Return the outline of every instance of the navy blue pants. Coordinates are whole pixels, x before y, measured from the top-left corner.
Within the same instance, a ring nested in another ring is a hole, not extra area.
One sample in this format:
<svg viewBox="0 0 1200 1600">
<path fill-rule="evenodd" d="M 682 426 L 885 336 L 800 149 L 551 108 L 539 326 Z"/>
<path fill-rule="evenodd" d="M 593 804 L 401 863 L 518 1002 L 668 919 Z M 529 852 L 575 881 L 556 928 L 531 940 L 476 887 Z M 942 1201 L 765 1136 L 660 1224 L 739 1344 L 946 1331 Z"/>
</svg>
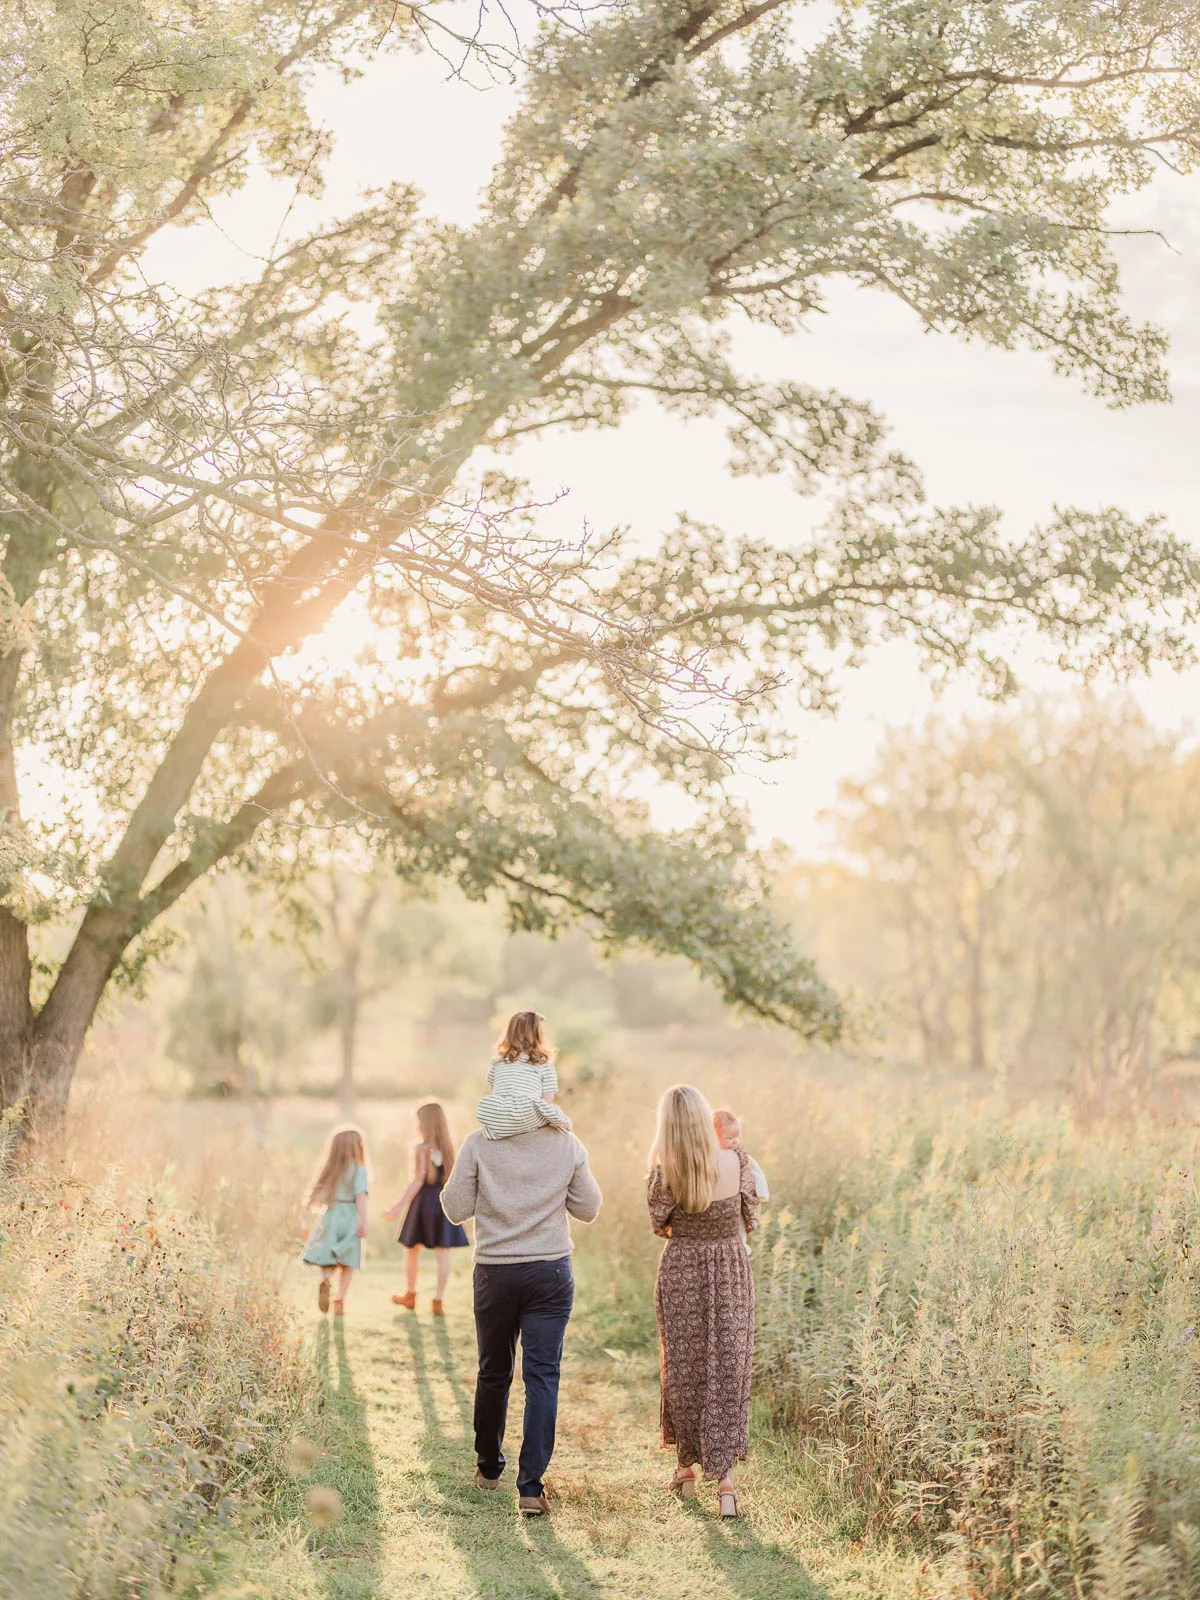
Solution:
<svg viewBox="0 0 1200 1600">
<path fill-rule="evenodd" d="M 498 1479 L 506 1465 L 503 1446 L 518 1334 L 521 1341 L 525 1402 L 523 1436 L 516 1483 L 519 1495 L 537 1497 L 544 1492 L 543 1477 L 551 1459 L 555 1440 L 560 1367 L 565 1331 L 573 1307 L 574 1279 L 569 1256 L 557 1260 L 502 1264 L 476 1264 L 474 1271 L 474 1305 L 479 1361 L 474 1410 L 475 1443 L 479 1472 L 488 1479 Z"/>
</svg>

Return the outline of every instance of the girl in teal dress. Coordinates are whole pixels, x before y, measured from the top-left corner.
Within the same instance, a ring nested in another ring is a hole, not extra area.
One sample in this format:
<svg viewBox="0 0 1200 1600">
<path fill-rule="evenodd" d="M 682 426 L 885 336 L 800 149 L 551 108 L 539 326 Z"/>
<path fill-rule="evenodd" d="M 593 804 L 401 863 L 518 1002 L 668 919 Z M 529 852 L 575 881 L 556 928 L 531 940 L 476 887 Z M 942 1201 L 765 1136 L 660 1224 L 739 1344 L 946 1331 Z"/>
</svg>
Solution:
<svg viewBox="0 0 1200 1600">
<path fill-rule="evenodd" d="M 360 1128 L 344 1124 L 331 1132 L 321 1159 L 303 1200 L 302 1229 L 307 1230 L 311 1213 L 322 1208 L 322 1214 L 309 1233 L 302 1260 L 321 1269 L 318 1297 L 319 1310 L 329 1311 L 331 1286 L 334 1273 L 339 1273 L 338 1291 L 333 1301 L 334 1315 L 342 1315 L 353 1272 L 362 1265 L 362 1243 L 367 1231 L 367 1196 L 369 1185 L 366 1143 Z"/>
</svg>

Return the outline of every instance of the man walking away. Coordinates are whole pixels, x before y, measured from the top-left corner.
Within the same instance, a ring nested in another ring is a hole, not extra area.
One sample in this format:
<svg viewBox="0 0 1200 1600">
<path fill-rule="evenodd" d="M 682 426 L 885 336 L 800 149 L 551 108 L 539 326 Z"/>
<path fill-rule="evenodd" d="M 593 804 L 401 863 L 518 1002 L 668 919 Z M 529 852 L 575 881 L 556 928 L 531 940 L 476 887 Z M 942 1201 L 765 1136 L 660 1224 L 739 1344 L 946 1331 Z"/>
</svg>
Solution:
<svg viewBox="0 0 1200 1600">
<path fill-rule="evenodd" d="M 474 1414 L 477 1487 L 496 1490 L 506 1463 L 502 1449 L 518 1334 L 522 1349 L 522 1374 L 526 1392 L 523 1435 L 517 1477 L 520 1512 L 531 1517 L 549 1512 L 543 1480 L 554 1448 L 561 1355 L 574 1295 L 569 1216 L 588 1223 L 596 1219 L 602 1197 L 589 1169 L 586 1149 L 574 1134 L 543 1127 L 502 1140 L 489 1140 L 478 1130 L 467 1136 L 441 1195 L 442 1208 L 452 1223 L 475 1219 L 474 1307 L 479 1358 Z"/>
</svg>

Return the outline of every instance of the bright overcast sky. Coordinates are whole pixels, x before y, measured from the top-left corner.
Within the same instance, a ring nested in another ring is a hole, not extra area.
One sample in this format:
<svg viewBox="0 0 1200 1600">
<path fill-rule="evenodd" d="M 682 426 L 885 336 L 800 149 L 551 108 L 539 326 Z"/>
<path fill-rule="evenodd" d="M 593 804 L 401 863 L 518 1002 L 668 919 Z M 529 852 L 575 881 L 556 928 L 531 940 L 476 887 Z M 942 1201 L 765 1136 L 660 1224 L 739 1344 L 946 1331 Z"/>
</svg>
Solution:
<svg viewBox="0 0 1200 1600">
<path fill-rule="evenodd" d="M 1048 360 L 1029 353 L 1006 354 L 924 333 L 908 310 L 879 293 L 838 289 L 807 335 L 789 338 L 769 330 L 742 331 L 736 341 L 746 368 L 835 386 L 875 402 L 890 419 L 895 442 L 921 465 L 933 501 L 1000 505 L 1017 531 L 1046 515 L 1055 502 L 1089 507 L 1116 504 L 1135 514 L 1163 512 L 1177 531 L 1195 538 L 1200 512 L 1200 333 L 1194 312 L 1200 281 L 1200 178 L 1165 184 L 1121 221 L 1163 229 L 1173 249 L 1151 238 L 1124 245 L 1128 307 L 1165 325 L 1173 341 L 1174 405 L 1114 413 L 1051 373 Z M 335 137 L 326 196 L 290 209 L 291 192 L 261 176 L 217 210 L 213 224 L 180 231 L 156 246 L 149 273 L 187 289 L 251 272 L 282 226 L 287 234 L 312 224 L 314 213 L 348 211 L 362 189 L 400 178 L 423 189 L 431 213 L 469 222 L 515 93 L 506 86 L 483 90 L 447 78 L 446 65 L 426 54 L 388 58 L 348 87 L 328 73 L 313 86 L 313 110 Z M 543 502 L 566 490 L 553 515 L 564 531 L 626 523 L 648 540 L 682 511 L 729 528 L 784 540 L 807 511 L 781 479 L 729 478 L 719 423 L 683 423 L 645 407 L 609 433 L 549 435 L 507 460 Z M 890 645 L 849 679 L 837 718 L 803 717 L 796 725 L 796 757 L 736 780 L 761 829 L 810 854 L 826 836 L 818 815 L 833 799 L 839 779 L 863 770 L 885 725 L 910 722 L 933 703 L 910 650 Z M 1139 698 L 1163 724 L 1188 729 L 1200 686 L 1200 670 L 1179 677 L 1166 673 L 1137 689 Z M 942 698 L 949 712 L 972 706 L 971 692 L 963 685 Z M 1042 687 L 1062 681 L 1032 661 L 1027 680 Z"/>
</svg>

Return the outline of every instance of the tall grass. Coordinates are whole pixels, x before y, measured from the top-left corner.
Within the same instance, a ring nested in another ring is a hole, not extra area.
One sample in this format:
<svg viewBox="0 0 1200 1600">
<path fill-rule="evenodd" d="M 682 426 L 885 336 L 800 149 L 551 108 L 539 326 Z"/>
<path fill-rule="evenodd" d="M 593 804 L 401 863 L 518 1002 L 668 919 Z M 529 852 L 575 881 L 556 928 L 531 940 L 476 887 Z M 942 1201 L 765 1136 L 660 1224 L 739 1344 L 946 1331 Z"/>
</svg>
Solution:
<svg viewBox="0 0 1200 1600">
<path fill-rule="evenodd" d="M 922 1600 L 1200 1600 L 1200 1352 L 1196 1262 L 1200 1248 L 1195 1134 L 1146 1124 L 1079 1130 L 1059 1113 L 903 1093 L 870 1076 L 754 1064 L 750 1039 L 740 1060 L 619 1064 L 569 1088 L 565 1098 L 606 1196 L 599 1224 L 577 1229 L 580 1336 L 619 1356 L 654 1343 L 651 1285 L 660 1244 L 649 1231 L 642 1182 L 655 1102 L 668 1077 L 688 1077 L 744 1114 L 747 1144 L 771 1176 L 774 1199 L 751 1246 L 758 1287 L 757 1413 L 771 1433 L 772 1474 L 789 1458 L 855 1538 L 901 1540 L 925 1552 Z M 305 1485 L 290 1477 L 294 1439 L 312 1423 L 312 1397 L 281 1307 L 271 1263 L 296 1247 L 287 1222 L 326 1114 L 301 1130 L 282 1124 L 270 1160 L 184 1109 L 165 1137 L 188 1158 L 164 1169 L 162 1118 L 145 1154 L 92 1111 L 60 1152 L 0 1181 L 0 1598 L 90 1600 L 251 1594 L 306 1600 L 318 1580 L 295 1531 Z M 373 1138 L 378 1201 L 406 1178 L 409 1111 L 363 1117 Z"/>
<path fill-rule="evenodd" d="M 275 1287 L 260 1265 L 274 1241 L 277 1219 L 260 1184 L 210 1183 L 200 1167 L 192 1191 L 150 1154 L 130 1156 L 128 1141 L 97 1115 L 76 1127 L 61 1148 L 39 1150 L 37 1161 L 0 1175 L 0 1595 L 18 1600 L 130 1600 L 140 1596 L 254 1594 L 300 1600 L 314 1590 L 300 1547 L 262 1520 L 288 1482 L 288 1447 L 309 1404 L 308 1385 Z M 231 1212 L 244 1220 L 240 1233 L 229 1225 Z"/>
<path fill-rule="evenodd" d="M 1196 1133 L 1147 1123 L 1077 1129 L 1065 1114 L 1030 1107 L 1018 1112 L 960 1093 L 907 1092 L 880 1076 L 698 1062 L 689 1075 L 715 1103 L 728 1099 L 745 1115 L 747 1146 L 766 1166 L 774 1194 L 751 1248 L 758 1290 L 757 1411 L 804 1475 L 822 1480 L 850 1534 L 911 1541 L 927 1555 L 923 1595 L 973 1600 L 1200 1600 L 1200 1216 Z M 623 1072 L 571 1106 L 607 1197 L 599 1227 L 578 1232 L 588 1302 L 611 1343 L 653 1339 L 649 1294 L 659 1247 L 649 1234 L 640 1179 L 662 1072 Z"/>
<path fill-rule="evenodd" d="M 1144 1126 L 1078 1133 L 1061 1116 L 1030 1111 L 1010 1121 L 1000 1111 L 958 1109 L 897 1124 L 887 1113 L 862 1116 L 844 1156 L 855 1168 L 825 1192 L 805 1178 L 803 1157 L 774 1175 L 781 1200 L 758 1239 L 758 1383 L 779 1428 L 797 1441 L 864 1504 L 870 1522 L 925 1541 L 936 1561 L 928 1592 L 950 1596 L 1091 1596 L 1098 1600 L 1184 1600 L 1200 1594 L 1200 1356 L 1196 1340 L 1200 1204 L 1194 1179 L 1195 1139 Z M 826 1138 L 820 1160 L 826 1174 L 839 1168 Z"/>
</svg>

